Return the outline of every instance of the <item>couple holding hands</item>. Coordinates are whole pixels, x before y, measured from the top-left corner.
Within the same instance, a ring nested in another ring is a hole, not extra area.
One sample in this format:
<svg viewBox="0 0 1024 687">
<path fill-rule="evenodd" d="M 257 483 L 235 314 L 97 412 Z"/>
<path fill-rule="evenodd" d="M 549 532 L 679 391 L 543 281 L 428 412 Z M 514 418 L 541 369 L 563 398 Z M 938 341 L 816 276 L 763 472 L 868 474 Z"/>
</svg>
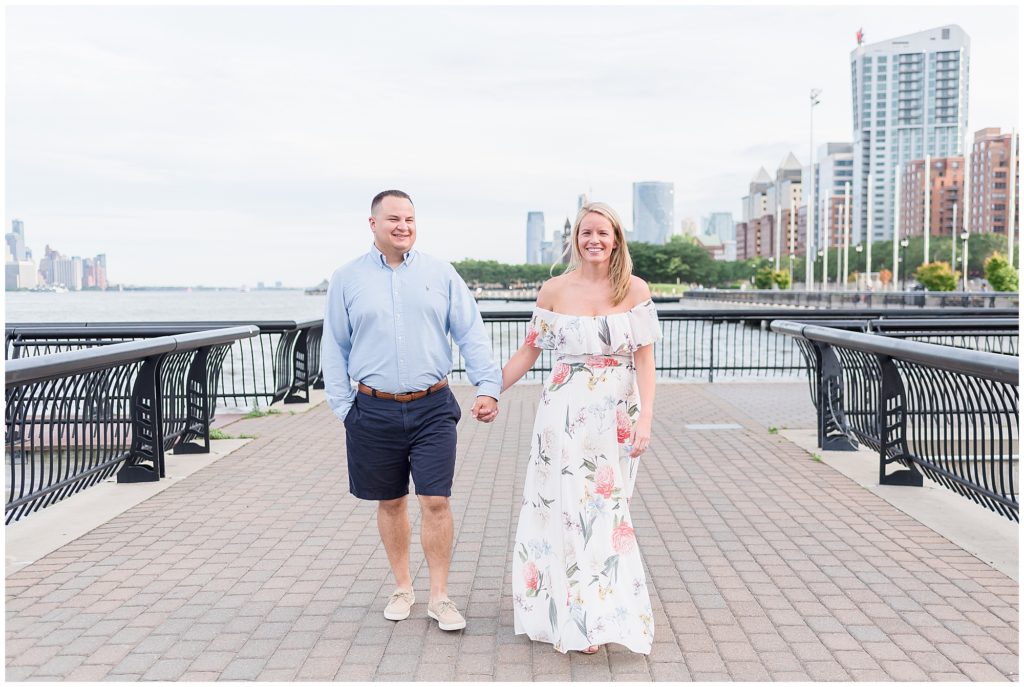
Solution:
<svg viewBox="0 0 1024 687">
<path fill-rule="evenodd" d="M 515 632 L 553 645 L 556 650 L 595 653 L 602 644 L 618 643 L 637 653 L 650 653 L 654 631 L 651 604 L 629 508 L 639 462 L 650 441 L 655 382 L 653 343 L 662 338 L 647 283 L 632 275 L 632 266 L 619 217 L 604 203 L 584 204 L 573 224 L 568 271 L 543 283 L 523 344 L 500 370 L 473 296 L 451 265 L 413 249 L 416 237 L 415 209 L 409 195 L 390 189 L 373 198 L 369 223 L 374 242 L 369 252 L 335 271 L 328 292 L 322 343 L 322 363 L 329 405 L 345 426 L 350 492 L 358 498 L 378 501 L 378 527 L 397 585 L 384 610 L 385 617 L 396 621 L 409 617 L 415 598 L 409 566 L 411 529 L 407 508 L 410 474 L 422 509 L 421 539 L 432 585 L 426 613 L 444 630 L 461 630 L 467 623 L 446 592 L 453 541 L 453 524 L 449 501 L 456 463 L 456 426 L 462 413 L 446 381 L 452 367 L 449 333 L 458 346 L 478 395 L 470 413 L 485 424 L 497 418 L 499 392 L 512 386 L 533 366 L 542 350 L 553 350 L 553 368 L 544 382 L 531 438 L 529 460 L 514 548 L 511 552 Z"/>
</svg>

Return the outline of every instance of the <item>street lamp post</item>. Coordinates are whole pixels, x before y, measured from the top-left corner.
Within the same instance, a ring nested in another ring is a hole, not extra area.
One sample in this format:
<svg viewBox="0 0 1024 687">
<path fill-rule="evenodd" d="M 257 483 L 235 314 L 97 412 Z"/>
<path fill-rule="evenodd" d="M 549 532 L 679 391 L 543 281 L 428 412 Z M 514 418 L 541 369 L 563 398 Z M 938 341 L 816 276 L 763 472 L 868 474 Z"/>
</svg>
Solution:
<svg viewBox="0 0 1024 687">
<path fill-rule="evenodd" d="M 909 245 L 909 239 L 901 239 L 899 244 L 902 249 L 898 261 L 901 267 L 900 272 L 902 277 L 902 282 L 901 291 L 906 291 L 906 271 L 902 267 L 904 261 L 906 250 Z"/>
<path fill-rule="evenodd" d="M 952 205 L 952 222 L 951 235 L 952 257 L 951 255 L 952 268 L 955 272 L 957 261 L 956 251 L 957 221 L 957 203 L 955 200 Z"/>
<path fill-rule="evenodd" d="M 968 245 L 969 233 L 966 229 L 960 233 L 960 237 L 963 243 L 962 248 L 962 254 L 961 258 L 962 262 L 962 271 L 963 291 L 968 291 Z"/>
<path fill-rule="evenodd" d="M 859 290 L 860 286 L 859 282 L 860 280 L 860 270 L 859 270 L 861 255 L 863 253 L 864 247 L 860 242 L 855 247 L 855 251 L 857 254 L 857 269 L 854 270 L 855 276 L 856 274 L 858 278 L 854 290 Z M 867 276 L 870 278 L 870 275 Z"/>
<path fill-rule="evenodd" d="M 807 213 L 806 244 L 805 254 L 809 256 L 813 255 L 814 243 L 815 214 L 816 204 L 815 194 L 816 186 L 814 159 L 813 130 L 813 117 L 814 107 L 819 104 L 820 100 L 821 89 L 811 88 L 810 93 L 809 164 L 809 194 L 807 206 Z M 805 281 L 809 291 L 813 285 L 813 263 L 809 259 L 805 268 Z"/>
</svg>

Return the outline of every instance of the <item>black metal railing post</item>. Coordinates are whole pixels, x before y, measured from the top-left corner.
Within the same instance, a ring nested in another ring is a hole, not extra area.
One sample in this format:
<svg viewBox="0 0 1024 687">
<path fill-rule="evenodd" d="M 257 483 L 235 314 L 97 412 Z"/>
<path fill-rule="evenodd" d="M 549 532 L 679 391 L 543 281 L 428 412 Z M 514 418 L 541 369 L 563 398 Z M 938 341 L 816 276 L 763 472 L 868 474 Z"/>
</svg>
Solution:
<svg viewBox="0 0 1024 687">
<path fill-rule="evenodd" d="M 834 350 L 829 345 L 815 342 L 820 351 L 819 404 L 818 412 L 819 418 L 819 432 L 822 442 L 820 446 L 823 450 L 857 451 L 858 445 L 846 417 L 844 406 L 844 393 L 843 370 Z"/>
<path fill-rule="evenodd" d="M 309 360 L 307 342 L 309 329 L 302 329 L 298 331 L 293 349 L 292 362 L 292 381 L 288 392 L 284 399 L 284 404 L 303 403 L 309 403 L 310 398 L 309 385 Z"/>
<path fill-rule="evenodd" d="M 923 486 L 923 475 L 918 471 L 914 462 L 906 460 L 910 453 L 907 443 L 907 405 L 905 388 L 897 368 L 890 356 L 876 354 L 881 374 L 880 396 L 877 408 L 878 427 L 880 432 L 879 443 L 879 484 L 911 486 Z M 886 474 L 886 466 L 895 462 L 903 463 L 907 468 L 890 474 Z"/>
<path fill-rule="evenodd" d="M 197 350 L 190 366 L 186 380 L 186 412 L 185 429 L 173 449 L 174 454 L 187 454 L 210 453 L 210 440 L 211 408 L 208 377 L 208 365 L 211 359 L 209 347 L 203 347 Z M 202 439 L 202 444 L 195 443 L 194 439 Z"/>
<path fill-rule="evenodd" d="M 117 476 L 117 483 L 132 483 L 156 481 L 165 476 L 164 457 L 164 445 L 161 416 L 162 408 L 158 378 L 159 366 L 165 355 L 147 357 L 137 373 L 131 396 L 130 413 L 132 433 L 132 440 L 130 452 Z"/>
</svg>

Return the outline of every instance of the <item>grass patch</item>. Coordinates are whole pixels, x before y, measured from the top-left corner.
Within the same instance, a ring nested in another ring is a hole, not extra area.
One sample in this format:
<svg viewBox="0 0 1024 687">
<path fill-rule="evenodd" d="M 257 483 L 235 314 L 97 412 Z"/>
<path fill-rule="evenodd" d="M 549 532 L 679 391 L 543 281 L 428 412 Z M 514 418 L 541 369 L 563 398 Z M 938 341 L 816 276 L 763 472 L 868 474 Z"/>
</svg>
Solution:
<svg viewBox="0 0 1024 687">
<path fill-rule="evenodd" d="M 774 426 L 770 426 L 768 429 L 768 433 L 773 435 L 778 434 L 779 430 L 779 428 Z"/>
<path fill-rule="evenodd" d="M 212 428 L 210 431 L 210 440 L 255 439 L 258 437 L 253 434 L 246 434 L 244 433 L 236 436 L 228 433 L 218 428 Z"/>
<path fill-rule="evenodd" d="M 685 284 L 663 283 L 650 283 L 649 287 L 653 295 L 661 295 L 666 296 L 677 295 L 681 295 L 689 289 Z"/>
<path fill-rule="evenodd" d="M 821 455 L 820 455 L 816 453 L 811 453 L 810 455 L 812 460 L 819 463 L 823 462 L 822 459 Z"/>
<path fill-rule="evenodd" d="M 253 407 L 247 414 L 242 417 L 245 419 L 250 419 L 263 417 L 269 415 L 276 415 L 281 414 L 280 410 L 273 408 L 262 409 L 254 405 Z"/>
</svg>

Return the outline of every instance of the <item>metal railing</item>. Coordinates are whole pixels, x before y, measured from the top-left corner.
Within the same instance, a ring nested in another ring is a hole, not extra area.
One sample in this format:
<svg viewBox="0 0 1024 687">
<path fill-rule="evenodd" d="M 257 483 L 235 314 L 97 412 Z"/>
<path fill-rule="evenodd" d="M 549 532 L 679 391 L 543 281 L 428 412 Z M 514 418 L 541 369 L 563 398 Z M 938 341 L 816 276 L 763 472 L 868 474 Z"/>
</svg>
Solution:
<svg viewBox="0 0 1024 687">
<path fill-rule="evenodd" d="M 664 339 L 655 349 L 655 361 L 658 375 L 663 378 L 705 380 L 709 382 L 740 378 L 797 378 L 807 372 L 808 364 L 796 341 L 771 331 L 770 324 L 777 319 L 797 319 L 808 322 L 834 321 L 835 313 L 827 311 L 797 311 L 787 308 L 763 308 L 742 310 L 672 309 L 665 308 L 658 311 Z M 868 328 L 892 321 L 910 324 L 920 317 L 955 317 L 966 326 L 972 323 L 986 321 L 996 315 L 1004 317 L 1016 316 L 1016 309 L 955 309 L 912 311 L 892 311 L 879 308 L 842 311 L 843 322 L 849 327 Z M 489 332 L 496 359 L 503 365 L 523 342 L 532 311 L 482 313 L 484 323 Z M 536 380 L 551 370 L 551 351 L 544 351 L 524 378 Z M 982 347 L 981 338 L 995 335 L 993 330 L 982 331 L 979 324 L 979 335 L 962 335 L 964 347 Z M 466 380 L 464 362 L 453 344 L 453 379 Z M 1016 348 L 1015 334 L 1012 343 L 1006 341 L 1000 345 Z M 933 330 L 919 332 L 920 337 L 935 334 Z M 998 334 L 1008 336 L 1005 324 Z"/>
<path fill-rule="evenodd" d="M 216 405 L 223 362 L 232 346 L 259 333 L 256 327 L 245 326 L 133 341 L 9 360 L 5 364 L 6 520 L 7 524 L 110 477 L 116 470 L 118 482 L 156 481 L 165 475 L 164 452 L 193 453 L 210 451 L 209 429 Z"/>
<path fill-rule="evenodd" d="M 257 337 L 237 341 L 226 354 L 218 387 L 218 399 L 223 407 L 244 408 L 271 404 L 281 401 L 286 403 L 308 402 L 310 388 L 323 388 L 320 360 L 322 318 L 298 321 L 291 320 L 250 322 L 228 321 L 219 322 L 95 323 L 11 324 L 6 327 L 5 356 L 7 360 L 164 336 L 206 331 L 225 327 L 256 326 L 260 332 Z"/>
<path fill-rule="evenodd" d="M 925 476 L 1013 520 L 1019 520 L 1018 485 L 1018 357 L 853 332 L 790 321 L 776 321 L 771 329 L 802 343 L 816 381 L 812 386 L 818 415 L 818 443 L 823 449 L 852 450 L 862 443 L 879 452 L 879 483 L 920 485 Z M 887 475 L 886 467 L 897 462 L 906 468 Z"/>
<path fill-rule="evenodd" d="M 785 305 L 832 308 L 856 308 L 875 307 L 898 308 L 953 307 L 992 308 L 1013 306 L 1019 304 L 1019 294 L 1003 292 L 944 292 L 922 291 L 829 291 L 698 289 L 684 292 L 683 298 L 693 300 L 707 300 L 749 304 Z"/>
</svg>

